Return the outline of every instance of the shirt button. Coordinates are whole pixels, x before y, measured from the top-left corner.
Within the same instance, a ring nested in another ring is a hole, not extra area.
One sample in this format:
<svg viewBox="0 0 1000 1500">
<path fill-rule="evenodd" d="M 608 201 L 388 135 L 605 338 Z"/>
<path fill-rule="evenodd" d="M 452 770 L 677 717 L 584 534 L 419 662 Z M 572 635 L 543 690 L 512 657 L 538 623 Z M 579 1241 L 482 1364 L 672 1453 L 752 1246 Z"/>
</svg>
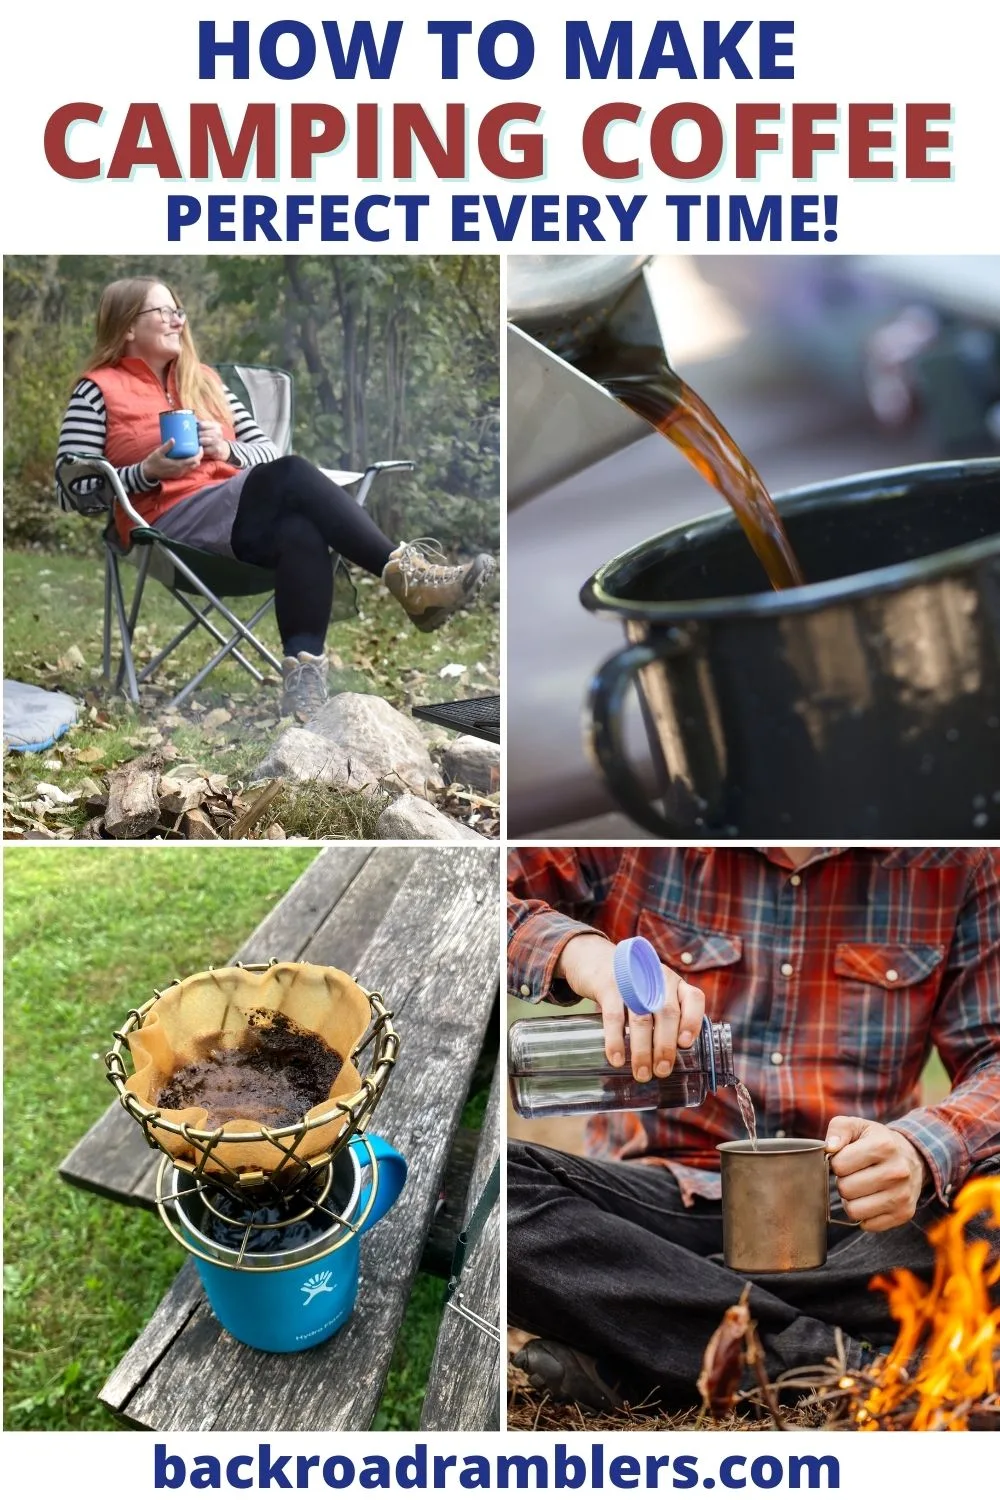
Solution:
<svg viewBox="0 0 1000 1500">
<path fill-rule="evenodd" d="M 770 1056 L 770 1060 L 772 1064 L 779 1065 L 783 1063 L 784 1059 L 783 1053 L 779 1051 L 774 1051 Z"/>
<path fill-rule="evenodd" d="M 530 996 L 531 993 L 530 986 L 526 984 L 522 984 L 520 987 L 520 994 L 525 997 Z"/>
<path fill-rule="evenodd" d="M 777 1129 L 774 1133 L 776 1138 L 784 1139 L 786 1136 L 786 1131 L 782 1129 Z"/>
<path fill-rule="evenodd" d="M 794 969 L 791 963 L 786 962 L 781 965 L 780 973 L 785 977 L 791 977 L 794 973 Z"/>
<path fill-rule="evenodd" d="M 900 978 L 897 970 L 890 968 L 885 972 L 885 977 L 888 982 L 895 982 Z"/>
<path fill-rule="evenodd" d="M 688 951 L 684 951 L 680 956 L 682 964 L 691 965 L 694 960 L 693 954 Z"/>
<path fill-rule="evenodd" d="M 797 874 L 790 875 L 789 884 L 794 887 L 798 887 L 801 883 L 801 876 Z"/>
</svg>

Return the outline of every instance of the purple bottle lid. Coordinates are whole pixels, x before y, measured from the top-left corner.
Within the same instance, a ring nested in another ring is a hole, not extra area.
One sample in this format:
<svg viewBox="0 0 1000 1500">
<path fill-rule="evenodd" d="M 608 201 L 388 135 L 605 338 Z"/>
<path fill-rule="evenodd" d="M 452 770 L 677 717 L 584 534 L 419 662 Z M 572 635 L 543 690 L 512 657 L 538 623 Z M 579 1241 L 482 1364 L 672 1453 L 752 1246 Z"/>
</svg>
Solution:
<svg viewBox="0 0 1000 1500">
<path fill-rule="evenodd" d="M 653 1014 L 661 1008 L 665 1000 L 664 976 L 658 955 L 650 942 L 641 936 L 616 943 L 613 960 L 614 975 L 622 1000 L 627 1008 L 637 1014 Z"/>
</svg>

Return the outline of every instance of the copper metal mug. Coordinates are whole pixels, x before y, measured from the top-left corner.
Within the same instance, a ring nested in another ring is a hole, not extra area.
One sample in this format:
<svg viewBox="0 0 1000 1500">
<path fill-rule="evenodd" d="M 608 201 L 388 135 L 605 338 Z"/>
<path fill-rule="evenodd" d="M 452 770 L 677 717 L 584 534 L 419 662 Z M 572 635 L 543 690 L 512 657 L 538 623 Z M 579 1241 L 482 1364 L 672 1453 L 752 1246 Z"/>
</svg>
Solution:
<svg viewBox="0 0 1000 1500">
<path fill-rule="evenodd" d="M 803 1138 L 758 1139 L 756 1152 L 749 1141 L 728 1142 L 718 1147 L 721 1163 L 724 1261 L 729 1268 L 746 1273 L 770 1273 L 812 1269 L 825 1264 L 830 1207 L 828 1157 L 823 1140 Z"/>
</svg>

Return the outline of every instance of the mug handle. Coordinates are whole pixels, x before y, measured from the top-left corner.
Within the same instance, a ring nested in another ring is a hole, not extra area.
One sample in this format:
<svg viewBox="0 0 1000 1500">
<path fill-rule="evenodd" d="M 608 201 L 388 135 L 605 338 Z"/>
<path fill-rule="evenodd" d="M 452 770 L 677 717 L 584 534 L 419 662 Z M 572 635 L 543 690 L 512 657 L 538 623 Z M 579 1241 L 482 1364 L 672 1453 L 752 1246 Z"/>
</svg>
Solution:
<svg viewBox="0 0 1000 1500">
<path fill-rule="evenodd" d="M 630 645 L 603 663 L 591 681 L 588 698 L 589 718 L 589 745 L 612 795 L 635 822 L 665 839 L 677 839 L 692 831 L 669 821 L 653 808 L 630 762 L 624 745 L 623 712 L 626 694 L 639 671 L 662 658 L 664 647 L 655 648 L 646 641 Z"/>
<path fill-rule="evenodd" d="M 374 1199 L 368 1211 L 364 1212 L 371 1186 L 362 1190 L 360 1206 L 363 1213 L 362 1232 L 366 1232 L 395 1204 L 405 1184 L 408 1170 L 405 1158 L 384 1138 L 371 1132 L 352 1139 L 348 1147 L 360 1168 L 372 1167 L 374 1177 Z"/>
</svg>

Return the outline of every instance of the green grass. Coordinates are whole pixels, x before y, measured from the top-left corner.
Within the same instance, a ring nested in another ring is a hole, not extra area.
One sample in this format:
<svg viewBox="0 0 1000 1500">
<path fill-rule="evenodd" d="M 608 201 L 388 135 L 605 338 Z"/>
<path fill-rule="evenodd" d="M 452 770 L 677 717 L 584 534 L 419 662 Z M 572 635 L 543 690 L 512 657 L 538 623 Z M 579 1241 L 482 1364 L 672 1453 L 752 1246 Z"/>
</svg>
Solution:
<svg viewBox="0 0 1000 1500">
<path fill-rule="evenodd" d="M 7 796 L 29 798 L 40 780 L 70 791 L 78 787 L 89 766 L 77 756 L 100 751 L 93 779 L 142 752 L 144 731 L 156 726 L 155 713 L 207 657 L 196 631 L 154 679 L 163 692 L 144 691 L 143 708 L 136 714 L 122 698 L 106 699 L 100 675 L 104 575 L 99 559 L 9 550 L 4 557 L 4 676 L 64 691 L 86 705 L 78 725 L 49 752 L 5 757 Z M 417 703 L 447 700 L 497 689 L 499 656 L 498 610 L 494 599 L 453 617 L 441 631 L 423 635 L 410 625 L 396 603 L 376 581 L 355 572 L 359 616 L 332 624 L 327 643 L 331 658 L 330 691 L 374 692 L 404 712 Z M 193 761 L 233 780 L 244 781 L 278 733 L 279 689 L 276 676 L 258 688 L 238 665 L 222 664 L 182 709 L 183 721 L 164 730 L 182 761 Z M 271 814 L 292 835 L 314 837 L 370 837 L 372 832 L 357 798 L 329 797 L 313 801 L 289 792 Z M 139 666 L 164 645 L 187 616 L 163 588 L 151 583 L 147 588 L 135 645 Z M 211 734 L 202 725 L 203 711 L 224 706 L 233 718 Z M 272 613 L 259 626 L 260 637 L 279 655 L 280 645 Z M 441 668 L 457 663 L 466 669 L 463 676 L 440 677 Z M 82 807 L 61 819 L 78 827 L 86 820 Z M 124 568 L 128 587 L 132 569 Z"/>
<path fill-rule="evenodd" d="M 226 961 L 316 855 L 314 850 L 267 845 L 196 852 L 189 847 L 169 848 L 6 848 L 4 864 L 5 978 L 5 1426 L 12 1429 L 109 1430 L 121 1425 L 97 1400 L 97 1393 L 123 1353 L 138 1336 L 184 1260 L 154 1215 L 120 1207 L 61 1183 L 57 1165 L 114 1098 L 104 1076 L 103 1055 L 131 1005 L 140 1003 L 172 976 Z M 421 1275 L 417 1281 L 386 1387 L 379 1426 L 413 1429 L 416 1425 L 444 1297 L 442 1283 Z"/>
</svg>

